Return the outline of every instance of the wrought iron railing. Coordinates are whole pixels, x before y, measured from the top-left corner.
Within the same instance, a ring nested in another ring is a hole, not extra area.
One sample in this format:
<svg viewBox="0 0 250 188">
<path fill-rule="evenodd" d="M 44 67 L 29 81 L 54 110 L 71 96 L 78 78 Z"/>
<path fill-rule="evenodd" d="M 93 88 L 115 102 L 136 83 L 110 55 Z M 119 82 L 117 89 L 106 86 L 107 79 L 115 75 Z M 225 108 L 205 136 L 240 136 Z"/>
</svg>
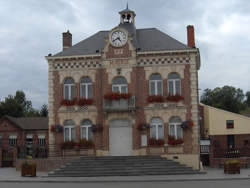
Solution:
<svg viewBox="0 0 250 188">
<path fill-rule="evenodd" d="M 130 97 L 132 98 L 127 99 L 111 100 L 104 99 L 103 104 L 103 110 L 107 112 L 118 111 L 131 111 L 135 110 L 135 96 Z"/>
<path fill-rule="evenodd" d="M 20 146 L 22 147 L 17 147 L 17 157 L 20 158 L 27 158 L 27 156 L 31 156 L 33 158 L 47 158 L 48 156 L 48 148 L 46 147 L 38 147 L 34 146 L 30 147 L 26 146 Z"/>
<path fill-rule="evenodd" d="M 214 158 L 235 158 L 246 157 L 250 157 L 250 148 L 246 148 L 248 147 L 244 148 L 239 148 L 225 149 L 217 148 L 219 149 L 214 149 L 213 155 L 214 153 Z"/>
</svg>

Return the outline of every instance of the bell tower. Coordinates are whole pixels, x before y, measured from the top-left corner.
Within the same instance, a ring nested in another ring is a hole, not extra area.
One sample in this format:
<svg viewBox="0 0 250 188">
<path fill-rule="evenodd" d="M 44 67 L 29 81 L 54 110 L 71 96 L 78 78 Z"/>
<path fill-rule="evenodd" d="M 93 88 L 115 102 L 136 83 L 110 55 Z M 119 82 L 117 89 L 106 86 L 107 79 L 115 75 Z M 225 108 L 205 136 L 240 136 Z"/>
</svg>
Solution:
<svg viewBox="0 0 250 188">
<path fill-rule="evenodd" d="M 129 23 L 135 24 L 135 16 L 136 16 L 135 12 L 129 9 L 128 6 L 128 2 L 126 8 L 126 9 L 123 10 L 119 12 L 120 16 L 120 24 Z"/>
</svg>

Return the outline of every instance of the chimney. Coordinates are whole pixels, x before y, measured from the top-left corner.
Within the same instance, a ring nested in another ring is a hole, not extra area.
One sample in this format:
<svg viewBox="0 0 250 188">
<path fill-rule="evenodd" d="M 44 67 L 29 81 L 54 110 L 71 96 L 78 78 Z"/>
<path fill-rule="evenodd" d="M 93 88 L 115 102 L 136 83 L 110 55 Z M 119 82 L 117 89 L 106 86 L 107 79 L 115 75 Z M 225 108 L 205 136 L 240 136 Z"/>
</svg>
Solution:
<svg viewBox="0 0 250 188">
<path fill-rule="evenodd" d="M 69 30 L 66 32 L 62 33 L 62 37 L 63 47 L 63 51 L 72 46 L 72 35 L 69 31 Z"/>
<path fill-rule="evenodd" d="M 195 42 L 194 29 L 193 25 L 188 25 L 187 28 L 187 45 L 192 48 L 195 48 Z"/>
</svg>

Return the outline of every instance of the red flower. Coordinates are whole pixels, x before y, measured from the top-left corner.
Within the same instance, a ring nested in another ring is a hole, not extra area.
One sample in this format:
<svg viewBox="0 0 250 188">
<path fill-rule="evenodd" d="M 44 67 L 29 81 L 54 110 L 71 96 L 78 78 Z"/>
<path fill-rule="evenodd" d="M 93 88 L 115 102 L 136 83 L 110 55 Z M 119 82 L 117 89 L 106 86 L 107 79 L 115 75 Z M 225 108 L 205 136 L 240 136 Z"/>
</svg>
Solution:
<svg viewBox="0 0 250 188">
<path fill-rule="evenodd" d="M 163 143 L 165 143 L 163 139 L 159 139 L 151 138 L 149 140 L 149 145 L 152 146 L 161 146 L 165 144 Z"/>
<path fill-rule="evenodd" d="M 167 98 L 168 101 L 178 102 L 184 99 L 185 98 L 177 94 L 175 95 L 169 95 Z"/>
<path fill-rule="evenodd" d="M 168 138 L 168 144 L 171 145 L 178 145 L 183 143 L 184 142 L 183 139 L 179 138 L 179 139 L 174 138 L 176 137 L 170 136 Z"/>
<path fill-rule="evenodd" d="M 164 102 L 164 97 L 160 95 L 152 95 L 148 96 L 148 97 L 147 101 L 150 103 L 155 102 L 159 103 Z"/>
<path fill-rule="evenodd" d="M 93 104 L 93 99 L 91 99 L 81 98 L 78 102 L 79 107 L 80 106 L 84 106 L 91 105 Z"/>
<path fill-rule="evenodd" d="M 128 99 L 132 96 L 131 95 L 130 93 L 124 93 L 120 94 L 119 92 L 111 92 L 104 95 L 104 97 L 105 99 L 110 100 L 117 100 L 124 99 Z"/>
<path fill-rule="evenodd" d="M 72 106 L 76 104 L 77 100 L 75 97 L 73 100 L 64 99 L 59 103 L 63 106 Z"/>
</svg>

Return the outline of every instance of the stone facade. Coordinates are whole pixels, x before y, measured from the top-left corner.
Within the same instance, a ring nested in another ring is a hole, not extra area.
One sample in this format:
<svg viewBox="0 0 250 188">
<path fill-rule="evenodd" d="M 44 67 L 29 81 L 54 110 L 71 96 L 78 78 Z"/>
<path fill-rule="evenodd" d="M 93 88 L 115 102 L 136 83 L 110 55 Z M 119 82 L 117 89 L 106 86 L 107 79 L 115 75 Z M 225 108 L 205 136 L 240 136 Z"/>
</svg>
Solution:
<svg viewBox="0 0 250 188">
<path fill-rule="evenodd" d="M 198 76 L 197 72 L 199 68 L 199 51 L 195 48 L 179 51 L 170 51 L 138 52 L 132 42 L 132 38 L 130 35 L 126 44 L 121 47 L 115 47 L 111 45 L 109 40 L 106 40 L 106 44 L 101 54 L 70 56 L 62 56 L 58 57 L 50 56 L 46 57 L 49 65 L 49 126 L 57 124 L 64 125 L 65 120 L 73 120 L 77 131 L 76 140 L 80 140 L 80 130 L 81 122 L 85 119 L 89 119 L 94 124 L 99 124 L 103 125 L 103 132 L 94 133 L 95 155 L 109 155 L 109 123 L 114 119 L 128 119 L 132 124 L 132 155 L 163 155 L 170 158 L 180 159 L 184 163 L 193 157 L 193 162 L 187 163 L 197 169 L 199 168 L 199 141 L 198 106 Z M 173 102 L 165 101 L 161 103 L 149 103 L 147 99 L 149 95 L 149 76 L 155 73 L 160 74 L 162 78 L 163 92 L 164 100 L 168 95 L 168 76 L 171 72 L 180 75 L 181 83 L 181 95 L 185 98 L 179 102 Z M 106 112 L 103 107 L 105 94 L 112 91 L 112 81 L 116 76 L 121 76 L 126 79 L 128 86 L 128 93 L 135 97 L 135 108 L 131 110 Z M 80 100 L 80 79 L 85 76 L 91 77 L 93 88 L 93 104 L 88 106 L 80 107 L 76 105 L 71 107 L 60 106 L 60 103 L 63 98 L 63 86 L 65 78 L 70 77 L 74 79 L 75 85 L 75 97 Z M 146 135 L 148 141 L 150 138 L 150 129 L 143 131 L 139 131 L 136 126 L 141 123 L 145 123 L 149 124 L 153 117 L 158 117 L 163 121 L 164 129 L 164 145 L 159 147 L 142 146 L 141 135 Z M 183 122 L 187 120 L 192 120 L 194 125 L 191 129 L 183 130 L 183 137 L 184 143 L 175 147 L 167 145 L 168 141 L 169 129 L 168 124 L 171 117 L 178 116 Z M 50 155 L 54 156 L 56 150 L 64 140 L 64 133 L 55 133 L 49 132 Z M 113 29 L 120 29 L 119 26 Z"/>
</svg>

